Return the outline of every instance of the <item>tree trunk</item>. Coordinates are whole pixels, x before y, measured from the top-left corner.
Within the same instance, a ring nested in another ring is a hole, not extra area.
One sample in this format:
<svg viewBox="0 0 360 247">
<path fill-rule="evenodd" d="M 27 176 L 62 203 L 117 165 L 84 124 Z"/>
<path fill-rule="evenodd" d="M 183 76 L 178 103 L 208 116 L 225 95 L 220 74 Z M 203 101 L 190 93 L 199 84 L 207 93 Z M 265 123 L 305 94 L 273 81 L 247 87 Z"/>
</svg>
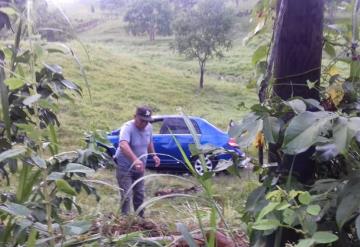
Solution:
<svg viewBox="0 0 360 247">
<path fill-rule="evenodd" d="M 283 26 L 281 28 L 279 40 L 274 65 L 274 75 L 275 79 L 274 90 L 274 94 L 285 100 L 295 96 L 299 96 L 305 98 L 311 98 L 319 100 L 319 93 L 317 89 L 309 89 L 307 85 L 307 81 L 315 82 L 318 87 L 320 80 L 323 34 L 324 0 L 304 0 L 298 1 L 292 0 L 288 0 L 286 12 L 284 14 Z"/>
<path fill-rule="evenodd" d="M 203 88 L 204 80 L 205 64 L 205 62 L 199 62 L 200 64 L 200 79 L 199 86 L 201 90 Z"/>
<path fill-rule="evenodd" d="M 300 1 L 290 0 L 282 0 L 288 1 L 286 9 L 284 14 L 283 25 L 280 30 L 279 37 L 279 41 L 275 55 L 274 68 L 274 73 L 275 81 L 273 90 L 273 96 L 278 96 L 284 100 L 297 96 L 319 100 L 319 92 L 316 88 L 310 89 L 307 84 L 307 81 L 316 82 L 315 87 L 319 86 L 320 80 L 323 34 L 322 35 L 323 28 L 324 0 L 304 0 Z M 293 164 L 293 173 L 302 183 L 311 183 L 314 176 L 315 168 L 314 162 L 311 158 L 315 148 L 311 148 L 305 152 L 295 156 L 285 155 L 282 159 L 279 168 L 281 171 L 288 172 Z M 277 153 L 278 147 L 271 145 L 269 152 L 269 162 L 279 162 L 278 158 L 273 155 Z M 288 116 L 283 120 L 288 121 L 291 116 Z"/>
</svg>

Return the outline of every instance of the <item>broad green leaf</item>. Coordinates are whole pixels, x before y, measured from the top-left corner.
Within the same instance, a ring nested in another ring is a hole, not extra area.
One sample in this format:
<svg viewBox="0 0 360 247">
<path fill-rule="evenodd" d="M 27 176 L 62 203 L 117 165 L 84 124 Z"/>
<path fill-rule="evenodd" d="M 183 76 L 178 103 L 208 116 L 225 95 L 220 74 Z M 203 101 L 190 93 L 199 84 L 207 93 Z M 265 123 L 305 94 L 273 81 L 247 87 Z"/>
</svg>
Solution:
<svg viewBox="0 0 360 247">
<path fill-rule="evenodd" d="M 304 216 L 303 212 L 297 212 L 297 214 L 302 214 L 297 217 L 302 217 L 302 222 L 301 222 L 303 230 L 309 234 L 312 235 L 317 231 L 317 228 L 316 217 L 305 214 Z"/>
<path fill-rule="evenodd" d="M 252 113 L 250 113 L 242 119 L 240 123 L 236 123 L 229 128 L 229 136 L 232 137 L 236 138 L 237 142 L 238 143 L 240 147 L 245 148 L 249 147 L 252 144 L 256 138 L 258 132 L 262 130 L 263 124 L 263 120 L 258 116 Z"/>
<path fill-rule="evenodd" d="M 52 72 L 56 74 L 62 74 L 62 67 L 58 65 L 54 64 L 53 65 L 45 64 L 44 65 L 45 67 Z"/>
<path fill-rule="evenodd" d="M 356 133 L 360 131 L 360 117 L 347 118 L 343 117 L 339 117 L 334 124 L 333 130 L 333 134 L 334 142 L 339 152 L 343 152 L 342 153 L 346 151 L 349 145 L 356 134 Z"/>
<path fill-rule="evenodd" d="M 296 218 L 295 211 L 291 209 L 288 208 L 283 211 L 283 222 L 290 226 L 292 226 L 295 221 Z"/>
<path fill-rule="evenodd" d="M 7 203 L 0 205 L 0 210 L 1 210 L 9 214 L 16 216 L 28 217 L 31 215 L 31 211 L 26 207 L 20 204 L 13 203 L 11 202 L 7 202 Z"/>
<path fill-rule="evenodd" d="M 360 215 L 356 218 L 355 223 L 355 225 L 357 234 L 357 238 L 360 239 Z"/>
<path fill-rule="evenodd" d="M 22 79 L 14 77 L 10 77 L 12 78 L 9 78 L 5 80 L 5 84 L 9 87 L 9 90 L 15 90 L 23 86 L 24 85 L 24 81 Z"/>
<path fill-rule="evenodd" d="M 327 54 L 332 58 L 334 58 L 336 55 L 336 51 L 333 45 L 328 42 L 325 42 L 325 44 L 324 49 Z"/>
<path fill-rule="evenodd" d="M 266 45 L 262 45 L 258 47 L 257 48 L 253 54 L 252 59 L 253 66 L 254 64 L 255 66 L 258 62 L 264 58 L 266 58 L 268 51 L 269 46 L 268 44 Z"/>
<path fill-rule="evenodd" d="M 302 100 L 298 99 L 292 99 L 294 100 L 290 100 L 284 103 L 287 105 L 294 111 L 294 113 L 298 114 L 302 113 L 306 111 L 306 105 Z"/>
<path fill-rule="evenodd" d="M 312 199 L 312 198 L 309 192 L 306 191 L 306 192 L 301 193 L 298 198 L 300 203 L 304 205 L 309 205 L 311 203 Z"/>
<path fill-rule="evenodd" d="M 43 169 L 47 167 L 46 165 L 46 161 L 37 155 L 33 154 L 32 156 L 31 154 L 31 158 L 34 162 L 39 168 L 43 168 Z"/>
<path fill-rule="evenodd" d="M 316 243 L 323 244 L 330 243 L 334 242 L 338 240 L 338 236 L 334 235 L 333 233 L 325 231 L 318 231 L 317 233 L 316 231 L 312 237 L 316 242 Z"/>
<path fill-rule="evenodd" d="M 52 172 L 47 178 L 48 181 L 51 181 L 61 179 L 65 176 L 65 173 L 59 172 Z"/>
<path fill-rule="evenodd" d="M 348 195 L 340 201 L 340 203 L 337 208 L 336 213 L 336 221 L 340 229 L 342 229 L 342 228 L 346 222 L 347 222 L 355 216 L 359 208 L 360 202 L 360 196 L 357 192 L 357 194 L 350 194 Z"/>
<path fill-rule="evenodd" d="M 315 216 L 319 215 L 320 211 L 321 211 L 321 207 L 318 205 L 309 205 L 306 209 L 307 213 L 309 213 L 311 215 Z"/>
<path fill-rule="evenodd" d="M 264 219 L 257 221 L 253 224 L 252 228 L 256 230 L 265 230 L 263 231 L 275 229 L 279 227 L 280 226 L 280 222 L 278 220 L 274 219 Z"/>
<path fill-rule="evenodd" d="M 316 143 L 322 135 L 326 133 L 327 129 L 331 128 L 330 121 L 337 117 L 337 115 L 333 113 L 329 112 L 310 112 L 306 111 L 294 117 L 290 122 L 288 126 L 285 131 L 283 144 L 282 148 L 285 153 L 293 155 L 304 152 L 310 147 Z"/>
<path fill-rule="evenodd" d="M 76 222 L 72 222 L 64 225 L 64 230 L 66 235 L 76 235 L 74 236 L 80 235 L 88 231 L 92 225 L 92 223 L 88 221 L 78 221 Z"/>
<path fill-rule="evenodd" d="M 11 158 L 15 158 L 15 157 L 20 155 L 26 152 L 26 148 L 24 147 L 16 147 L 0 153 L 0 162 L 1 162 L 7 159 Z"/>
<path fill-rule="evenodd" d="M 321 106 L 320 102 L 314 99 L 302 99 L 307 106 L 314 108 L 316 108 L 321 111 L 325 111 L 324 110 L 323 106 Z"/>
<path fill-rule="evenodd" d="M 302 239 L 293 247 L 313 247 L 315 243 L 315 240 L 313 239 Z"/>
<path fill-rule="evenodd" d="M 59 179 L 55 181 L 57 187 L 59 191 L 63 192 L 70 195 L 76 196 L 77 193 L 76 192 L 74 188 L 70 186 L 68 182 L 63 179 Z"/>
<path fill-rule="evenodd" d="M 290 204 L 286 201 L 284 201 L 280 203 L 276 209 L 276 210 L 281 211 L 286 209 L 290 207 L 292 205 Z"/>
<path fill-rule="evenodd" d="M 69 172 L 75 172 L 89 174 L 89 173 L 93 173 L 96 171 L 92 169 L 83 165 L 76 163 L 68 163 L 64 171 L 62 171 L 66 173 Z"/>
<path fill-rule="evenodd" d="M 40 94 L 36 94 L 31 96 L 30 96 L 24 99 L 23 102 L 24 105 L 30 106 L 34 103 L 38 101 L 41 97 L 41 95 Z"/>
<path fill-rule="evenodd" d="M 271 203 L 267 203 L 269 204 L 267 205 L 262 209 L 257 217 L 257 221 L 261 220 L 265 216 L 271 212 L 275 210 L 275 208 L 281 203 L 277 202 L 269 202 Z"/>
<path fill-rule="evenodd" d="M 255 212 L 260 201 L 264 200 L 265 196 L 266 188 L 265 186 L 260 186 L 250 193 L 246 202 L 246 206 L 245 207 L 246 211 L 254 213 Z"/>
<path fill-rule="evenodd" d="M 270 143 L 276 143 L 278 140 L 279 135 L 281 128 L 283 125 L 284 124 L 282 120 L 275 117 L 269 116 L 263 118 L 263 132 L 267 142 Z"/>
</svg>

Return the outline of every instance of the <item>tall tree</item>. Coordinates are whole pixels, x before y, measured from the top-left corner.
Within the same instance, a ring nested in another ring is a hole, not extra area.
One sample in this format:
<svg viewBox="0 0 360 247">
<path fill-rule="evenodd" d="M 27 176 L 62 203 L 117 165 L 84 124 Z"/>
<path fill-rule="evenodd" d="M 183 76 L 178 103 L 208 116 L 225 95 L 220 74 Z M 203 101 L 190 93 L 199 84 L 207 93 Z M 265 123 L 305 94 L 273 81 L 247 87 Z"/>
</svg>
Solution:
<svg viewBox="0 0 360 247">
<path fill-rule="evenodd" d="M 161 0 L 136 0 L 130 7 L 126 14 L 125 13 L 124 21 L 128 23 L 127 29 L 134 35 L 137 35 L 147 33 L 151 41 L 155 40 L 155 37 L 157 34 L 162 35 L 171 35 L 171 28 L 170 26 L 172 18 L 172 15 L 170 7 L 167 1 Z"/>
<path fill-rule="evenodd" d="M 185 11 L 178 16 L 174 24 L 175 40 L 173 44 L 173 48 L 190 59 L 197 59 L 200 67 L 200 78 L 199 85 L 202 89 L 204 85 L 204 76 L 206 63 L 210 57 L 223 57 L 223 49 L 230 49 L 232 41 L 230 35 L 230 31 L 233 24 L 233 15 L 225 6 L 222 0 L 210 0 L 201 2 L 189 11 Z"/>
<path fill-rule="evenodd" d="M 278 26 L 277 36 L 275 42 L 278 41 L 275 48 L 274 65 L 274 77 L 275 81 L 273 89 L 273 95 L 279 97 L 284 100 L 298 96 L 307 99 L 313 99 L 320 100 L 318 87 L 320 83 L 321 61 L 322 56 L 323 32 L 324 0 L 315 1 L 311 0 L 294 1 L 282 0 L 278 7 L 278 16 L 283 15 L 282 25 Z M 294 172 L 302 182 L 309 182 L 313 178 L 315 169 L 314 161 L 310 158 L 315 149 L 311 148 L 309 150 L 294 157 L 286 154 L 281 165 L 285 170 L 289 170 L 292 165 Z M 309 82 L 315 83 L 313 88 L 308 86 Z"/>
</svg>

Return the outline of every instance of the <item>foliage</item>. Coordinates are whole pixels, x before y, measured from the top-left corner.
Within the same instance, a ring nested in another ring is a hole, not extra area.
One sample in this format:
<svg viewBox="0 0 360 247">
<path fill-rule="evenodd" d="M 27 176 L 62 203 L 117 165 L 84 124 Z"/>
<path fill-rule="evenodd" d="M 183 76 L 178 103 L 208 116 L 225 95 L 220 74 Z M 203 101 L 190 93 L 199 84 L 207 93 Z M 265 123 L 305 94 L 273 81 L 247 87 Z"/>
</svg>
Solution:
<svg viewBox="0 0 360 247">
<path fill-rule="evenodd" d="M 266 143 L 265 147 L 274 146 L 275 151 L 268 155 L 277 158 L 277 168 L 265 168 L 261 166 L 257 167 L 263 179 L 263 185 L 255 190 L 248 198 L 246 210 L 243 219 L 249 223 L 248 230 L 253 245 L 269 240 L 268 236 L 273 235 L 275 239 L 275 245 L 279 247 L 281 236 L 285 230 L 289 229 L 298 236 L 290 241 L 298 241 L 297 246 L 313 246 L 317 244 L 336 242 L 337 246 L 358 246 L 360 237 L 358 219 L 360 212 L 358 207 L 359 201 L 355 187 L 359 185 L 360 115 L 358 106 L 359 98 L 359 62 L 357 52 L 358 28 L 356 18 L 358 7 L 343 0 L 342 5 L 346 6 L 347 10 L 353 8 L 352 25 L 350 18 L 338 22 L 335 14 L 334 23 L 326 22 L 324 30 L 325 41 L 324 50 L 330 58 L 330 62 L 324 67 L 322 77 L 323 81 L 320 90 L 321 101 L 297 97 L 284 101 L 274 96 L 267 99 L 264 103 L 251 106 L 252 113 L 230 129 L 230 133 L 237 138 L 240 145 L 245 148 L 254 142 L 259 132 L 263 135 Z M 309 149 L 315 149 L 312 158 L 315 162 L 315 175 L 311 185 L 304 185 L 297 181 L 301 179 L 293 161 Z M 268 50 L 266 45 L 260 44 L 253 56 L 253 63 L 259 65 L 266 62 Z M 265 29 L 266 25 L 260 19 L 253 34 L 261 34 Z M 337 68 L 339 62 L 345 62 L 350 67 L 341 74 Z M 265 3 L 269 4 L 272 1 L 263 1 L 258 4 L 257 11 L 263 8 Z M 271 3 L 262 13 L 272 13 Z M 308 81 L 306 87 L 314 88 L 315 83 Z M 266 73 L 266 66 L 263 66 L 263 73 L 260 78 Z M 293 157 L 292 162 L 288 157 Z"/>
<path fill-rule="evenodd" d="M 171 29 L 170 25 L 172 20 L 172 15 L 170 7 L 167 1 L 161 0 L 146 0 L 144 1 L 135 1 L 129 8 L 127 12 L 124 17 L 124 21 L 128 23 L 127 29 L 131 34 L 136 35 L 141 35 L 147 33 L 151 41 L 155 40 L 156 35 L 171 35 Z"/>
<path fill-rule="evenodd" d="M 200 88 L 203 88 L 203 77 L 207 60 L 214 56 L 219 57 L 223 57 L 223 49 L 229 49 L 231 46 L 231 40 L 230 33 L 233 23 L 233 17 L 230 11 L 225 6 L 224 1 L 214 0 L 209 1 L 202 1 L 190 10 L 185 11 L 179 14 L 174 24 L 175 40 L 172 47 L 180 53 L 185 55 L 188 59 L 197 59 L 200 67 Z"/>
<path fill-rule="evenodd" d="M 92 173 L 97 169 L 105 165 L 102 154 L 94 149 L 94 144 L 89 145 L 88 149 L 59 153 L 59 144 L 56 129 L 60 124 L 57 114 L 59 98 L 71 100 L 74 95 L 82 95 L 82 89 L 76 83 L 65 79 L 61 66 L 54 64 L 48 64 L 41 60 L 44 54 L 61 51 L 52 49 L 42 42 L 31 42 L 27 47 L 20 42 L 26 37 L 32 40 L 31 2 L 28 2 L 28 10 L 14 4 L 9 7 L 21 19 L 13 21 L 17 31 L 14 44 L 0 48 L 0 72 L 1 106 L 2 112 L 0 116 L 0 171 L 9 184 L 14 182 L 9 179 L 8 175 L 10 171 L 18 175 L 17 187 L 15 194 L 11 191 L 1 194 L 0 215 L 1 220 L 0 235 L 0 240 L 3 245 L 18 245 L 46 243 L 55 246 L 55 234 L 71 231 L 74 227 L 66 222 L 64 213 L 75 209 L 81 214 L 81 208 L 76 203 L 74 197 L 83 190 L 99 199 L 94 186 L 83 180 L 85 176 Z M 80 224 L 76 225 L 78 233 L 89 228 L 89 224 Z M 27 27 L 26 29 L 22 17 L 27 12 Z M 43 64 L 42 68 L 38 65 L 39 70 L 35 72 L 35 67 L 38 63 Z"/>
</svg>

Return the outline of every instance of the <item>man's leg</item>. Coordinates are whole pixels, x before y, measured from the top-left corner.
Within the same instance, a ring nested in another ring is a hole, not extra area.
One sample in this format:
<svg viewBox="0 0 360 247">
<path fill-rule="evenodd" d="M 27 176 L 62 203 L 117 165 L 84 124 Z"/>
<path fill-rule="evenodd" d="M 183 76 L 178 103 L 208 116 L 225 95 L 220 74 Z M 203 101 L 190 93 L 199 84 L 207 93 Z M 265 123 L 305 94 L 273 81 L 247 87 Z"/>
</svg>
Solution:
<svg viewBox="0 0 360 247">
<path fill-rule="evenodd" d="M 133 196 L 133 200 L 134 210 L 136 211 L 144 201 L 144 196 L 145 192 L 144 187 L 144 180 L 141 180 L 134 186 L 133 191 L 134 195 Z M 134 183 L 137 179 L 144 177 L 142 176 L 145 174 L 137 172 L 136 172 L 132 172 L 132 178 Z M 139 211 L 139 215 L 140 217 L 144 217 L 144 210 Z"/>
<path fill-rule="evenodd" d="M 131 190 L 128 194 L 128 191 L 131 186 L 132 182 L 131 173 L 128 171 L 117 168 L 116 171 L 116 175 L 119 187 L 121 190 L 120 189 L 121 197 L 121 203 L 120 201 L 121 207 L 121 213 L 124 215 L 128 215 L 130 212 L 130 199 L 132 195 Z"/>
</svg>

